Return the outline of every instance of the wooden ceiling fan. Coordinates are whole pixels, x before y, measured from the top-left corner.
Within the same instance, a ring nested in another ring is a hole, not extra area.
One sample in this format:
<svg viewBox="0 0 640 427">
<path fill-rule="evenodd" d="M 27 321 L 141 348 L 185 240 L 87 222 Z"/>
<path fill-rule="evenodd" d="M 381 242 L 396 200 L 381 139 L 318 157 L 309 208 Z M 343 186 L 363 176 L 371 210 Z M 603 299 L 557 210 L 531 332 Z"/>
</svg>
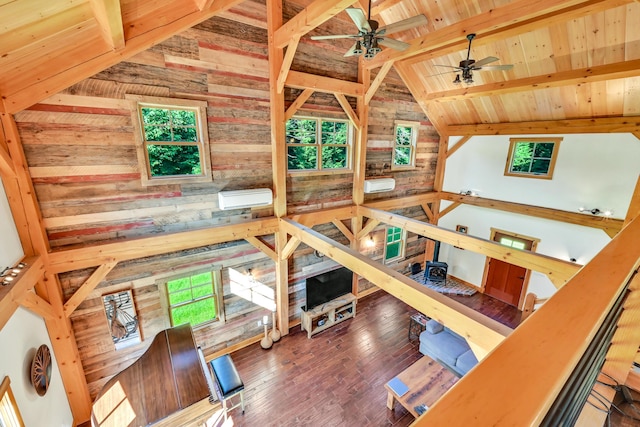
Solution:
<svg viewBox="0 0 640 427">
<path fill-rule="evenodd" d="M 404 42 L 387 37 L 390 34 L 411 29 L 426 24 L 427 18 L 422 14 L 394 23 L 379 28 L 379 22 L 371 19 L 371 1 L 369 1 L 368 16 L 365 17 L 364 12 L 359 8 L 345 8 L 346 11 L 359 30 L 358 34 L 348 35 L 311 36 L 311 40 L 323 40 L 348 38 L 356 40 L 353 46 L 345 53 L 345 57 L 363 54 L 366 59 L 371 59 L 382 50 L 379 46 L 384 46 L 401 51 L 407 49 L 410 45 Z"/>
<path fill-rule="evenodd" d="M 463 81 L 468 84 L 473 83 L 473 71 L 490 70 L 509 70 L 513 68 L 513 64 L 501 65 L 485 65 L 499 60 L 499 58 L 491 56 L 485 58 L 478 61 L 470 58 L 471 45 L 477 34 L 471 33 L 466 36 L 469 42 L 466 60 L 462 60 L 458 65 L 460 66 L 434 65 L 438 67 L 444 67 L 456 69 L 456 77 L 453 83 L 458 84 L 462 83 Z M 462 73 L 462 79 L 459 77 Z"/>
</svg>

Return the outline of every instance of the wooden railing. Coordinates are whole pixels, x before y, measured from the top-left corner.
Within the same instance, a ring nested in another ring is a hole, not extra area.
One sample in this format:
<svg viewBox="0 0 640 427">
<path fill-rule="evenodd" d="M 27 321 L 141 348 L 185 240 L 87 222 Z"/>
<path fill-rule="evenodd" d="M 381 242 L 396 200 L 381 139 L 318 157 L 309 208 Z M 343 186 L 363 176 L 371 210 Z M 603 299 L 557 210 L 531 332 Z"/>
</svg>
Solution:
<svg viewBox="0 0 640 427">
<path fill-rule="evenodd" d="M 620 292 L 627 286 L 640 264 L 640 219 L 636 218 L 627 225 L 602 251 L 580 270 L 541 307 L 413 424 L 417 426 L 480 426 L 509 425 L 528 426 L 539 425 L 596 333 Z M 628 372 L 640 341 L 633 336 L 617 345 L 631 350 L 628 360 L 622 361 Z M 640 314 L 640 303 L 624 308 L 637 319 Z M 599 415 L 590 414 L 594 426 L 603 424 L 605 413 Z M 619 328 L 624 332 L 638 329 L 636 324 L 633 328 Z M 638 275 L 633 280 L 638 283 Z"/>
</svg>

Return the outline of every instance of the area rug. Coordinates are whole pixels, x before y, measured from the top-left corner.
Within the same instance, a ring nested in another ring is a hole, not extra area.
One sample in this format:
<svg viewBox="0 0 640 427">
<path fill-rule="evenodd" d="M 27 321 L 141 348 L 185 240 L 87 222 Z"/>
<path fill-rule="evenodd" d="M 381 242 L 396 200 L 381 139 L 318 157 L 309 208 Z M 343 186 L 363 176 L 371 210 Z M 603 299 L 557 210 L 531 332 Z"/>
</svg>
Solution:
<svg viewBox="0 0 640 427">
<path fill-rule="evenodd" d="M 472 288 L 457 280 L 449 277 L 443 282 L 425 281 L 423 270 L 422 272 L 408 276 L 413 280 L 430 288 L 431 289 L 444 294 L 451 294 L 469 296 L 474 295 L 477 291 L 476 289 Z"/>
</svg>

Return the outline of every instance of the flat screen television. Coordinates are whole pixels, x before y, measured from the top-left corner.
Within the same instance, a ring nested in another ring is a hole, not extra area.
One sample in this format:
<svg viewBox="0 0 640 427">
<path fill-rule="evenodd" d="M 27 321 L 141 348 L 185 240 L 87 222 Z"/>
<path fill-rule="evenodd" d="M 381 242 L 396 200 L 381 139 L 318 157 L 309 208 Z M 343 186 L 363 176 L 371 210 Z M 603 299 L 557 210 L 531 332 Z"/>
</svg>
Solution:
<svg viewBox="0 0 640 427">
<path fill-rule="evenodd" d="M 353 273 L 348 269 L 343 267 L 317 276 L 311 277 L 306 280 L 306 306 L 302 308 L 305 311 L 312 309 L 327 302 L 346 294 L 351 293 L 352 289 L 352 281 Z"/>
</svg>

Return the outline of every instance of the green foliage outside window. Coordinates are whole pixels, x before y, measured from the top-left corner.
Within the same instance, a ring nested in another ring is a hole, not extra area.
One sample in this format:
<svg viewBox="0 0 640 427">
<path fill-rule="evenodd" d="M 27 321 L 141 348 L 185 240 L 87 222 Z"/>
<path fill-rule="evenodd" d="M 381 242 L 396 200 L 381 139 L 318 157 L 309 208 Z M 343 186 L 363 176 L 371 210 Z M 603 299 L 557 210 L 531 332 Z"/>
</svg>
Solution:
<svg viewBox="0 0 640 427">
<path fill-rule="evenodd" d="M 308 119 L 294 118 L 287 121 L 286 126 L 287 160 L 288 170 L 348 169 L 350 164 L 349 157 L 349 124 L 345 121 L 337 121 L 322 119 Z"/>
<path fill-rule="evenodd" d="M 172 325 L 177 326 L 183 324 L 190 323 L 193 327 L 203 323 L 217 319 L 218 310 L 216 304 L 215 286 L 213 280 L 213 275 L 209 272 L 193 275 L 168 281 L 166 285 L 169 302 L 169 311 Z"/>
<path fill-rule="evenodd" d="M 202 175 L 200 145 L 198 136 L 196 112 L 192 110 L 188 110 L 164 108 L 142 107 L 141 112 L 144 129 L 144 137 L 146 146 L 151 177 L 190 175 Z"/>
<path fill-rule="evenodd" d="M 554 142 L 539 143 L 535 142 L 517 142 L 514 147 L 510 171 L 516 173 L 532 174 L 536 175 L 540 174 L 544 175 L 548 173 L 550 166 L 554 148 Z"/>
<path fill-rule="evenodd" d="M 384 258 L 386 262 L 387 261 L 402 257 L 403 255 L 403 232 L 402 228 L 389 226 L 386 231 L 386 239 L 385 254 Z"/>
<path fill-rule="evenodd" d="M 415 141 L 417 129 L 417 125 L 409 124 L 411 125 L 405 125 L 397 124 L 396 129 L 395 142 L 393 160 L 393 165 L 399 167 L 414 166 L 414 159 Z"/>
</svg>

